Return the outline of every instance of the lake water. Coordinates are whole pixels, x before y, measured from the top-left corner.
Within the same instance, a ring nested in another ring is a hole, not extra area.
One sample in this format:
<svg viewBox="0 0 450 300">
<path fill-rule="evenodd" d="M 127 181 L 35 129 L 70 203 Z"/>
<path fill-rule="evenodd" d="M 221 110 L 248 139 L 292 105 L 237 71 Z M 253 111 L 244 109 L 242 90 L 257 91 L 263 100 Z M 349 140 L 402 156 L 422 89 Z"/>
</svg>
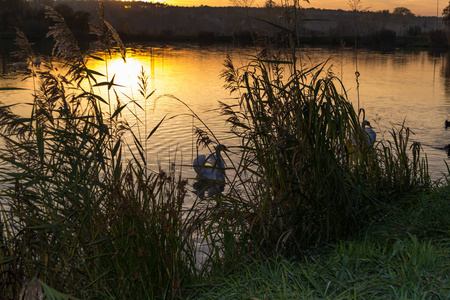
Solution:
<svg viewBox="0 0 450 300">
<path fill-rule="evenodd" d="M 180 166 L 185 177 L 191 179 L 196 177 L 190 165 L 196 154 L 196 137 L 193 130 L 194 126 L 204 127 L 199 121 L 193 118 L 188 108 L 179 101 L 162 95 L 170 94 L 182 101 L 199 116 L 223 144 L 232 145 L 238 143 L 229 132 L 224 117 L 220 115 L 218 100 L 232 105 L 238 102 L 223 88 L 224 82 L 220 77 L 226 55 L 231 55 L 237 65 L 243 64 L 255 51 L 251 49 L 236 48 L 231 46 L 218 46 L 204 47 L 186 44 L 179 44 L 160 47 L 138 47 L 130 48 L 126 64 L 120 57 L 114 57 L 108 61 L 108 71 L 110 75 L 115 74 L 115 83 L 124 86 L 117 89 L 120 100 L 126 103 L 130 101 L 127 96 L 138 100 L 147 113 L 129 104 L 123 114 L 141 135 L 145 137 L 145 126 L 136 121 L 134 114 L 147 124 L 147 133 L 167 114 L 166 120 L 147 143 L 148 160 L 152 169 L 157 170 L 159 166 L 167 170 L 172 162 Z M 445 151 L 438 148 L 450 143 L 450 130 L 444 129 L 444 121 L 450 118 L 450 57 L 448 53 L 434 55 L 427 51 L 408 52 L 400 51 L 385 53 L 362 50 L 358 51 L 356 60 L 354 51 L 350 49 L 307 49 L 303 54 L 304 61 L 321 62 L 331 57 L 329 64 L 335 75 L 343 81 L 349 99 L 356 107 L 358 103 L 355 78 L 356 62 L 358 67 L 360 87 L 359 104 L 366 112 L 366 117 L 371 123 L 380 138 L 392 125 L 400 125 L 403 121 L 416 134 L 410 139 L 422 144 L 429 161 L 429 166 L 433 179 L 439 178 L 446 169 L 444 161 L 450 162 Z M 26 114 L 29 108 L 25 103 L 30 102 L 33 84 L 31 80 L 21 81 L 16 78 L 0 78 L 0 87 L 26 87 L 30 90 L 0 91 L 0 100 L 6 104 L 18 104 L 13 110 L 18 113 Z M 142 67 L 149 78 L 149 90 L 155 90 L 155 94 L 145 103 L 139 95 L 137 79 Z M 105 63 L 91 60 L 88 66 L 102 73 L 106 73 Z"/>
</svg>

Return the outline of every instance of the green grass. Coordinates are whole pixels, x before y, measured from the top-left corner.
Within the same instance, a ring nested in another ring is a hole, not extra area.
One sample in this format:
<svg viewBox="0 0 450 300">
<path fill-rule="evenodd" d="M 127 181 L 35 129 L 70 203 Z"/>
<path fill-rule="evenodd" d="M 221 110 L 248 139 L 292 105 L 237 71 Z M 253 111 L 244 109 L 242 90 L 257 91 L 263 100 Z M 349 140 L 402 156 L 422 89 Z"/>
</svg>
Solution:
<svg viewBox="0 0 450 300">
<path fill-rule="evenodd" d="M 230 271 L 207 279 L 202 284 L 194 285 L 187 299 L 448 299 L 450 295 L 450 222 L 448 216 L 450 212 L 450 189 L 448 186 L 425 195 L 417 196 L 410 200 L 416 202 L 407 210 L 396 210 L 360 233 L 360 237 L 332 244 L 326 244 L 298 253 L 298 257 L 289 260 L 281 258 L 275 259 L 248 261 L 238 265 Z"/>
<path fill-rule="evenodd" d="M 290 260 L 270 260 L 242 265 L 240 270 L 235 270 L 236 275 L 214 278 L 209 283 L 194 288 L 198 290 L 190 295 L 188 299 L 342 299 L 447 299 L 449 295 L 450 281 L 448 277 L 449 268 L 448 259 L 450 253 L 448 247 L 434 246 L 428 243 L 418 243 L 415 238 L 403 240 L 398 240 L 394 243 L 376 244 L 368 242 L 350 242 L 329 253 L 324 253 L 319 256 L 309 256 L 307 260 L 301 263 Z"/>
</svg>

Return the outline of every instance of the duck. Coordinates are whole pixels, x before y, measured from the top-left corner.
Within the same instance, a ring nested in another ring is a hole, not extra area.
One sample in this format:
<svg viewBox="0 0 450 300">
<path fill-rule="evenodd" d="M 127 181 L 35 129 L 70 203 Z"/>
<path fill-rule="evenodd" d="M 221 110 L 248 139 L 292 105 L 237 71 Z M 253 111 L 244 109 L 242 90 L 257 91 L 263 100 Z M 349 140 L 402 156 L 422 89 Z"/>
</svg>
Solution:
<svg viewBox="0 0 450 300">
<path fill-rule="evenodd" d="M 450 121 L 446 120 L 445 121 L 445 128 L 446 128 L 450 127 Z"/>
</svg>

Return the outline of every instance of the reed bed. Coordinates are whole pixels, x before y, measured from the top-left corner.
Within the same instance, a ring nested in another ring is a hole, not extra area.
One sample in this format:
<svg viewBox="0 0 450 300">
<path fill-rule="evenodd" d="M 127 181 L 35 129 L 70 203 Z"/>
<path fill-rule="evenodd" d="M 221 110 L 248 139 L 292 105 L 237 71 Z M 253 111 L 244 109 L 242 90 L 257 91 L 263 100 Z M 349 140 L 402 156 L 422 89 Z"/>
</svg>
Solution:
<svg viewBox="0 0 450 300">
<path fill-rule="evenodd" d="M 146 167 L 146 156 L 142 153 L 145 141 L 135 140 L 138 151 L 128 163 L 122 156 L 125 144 L 122 138 L 123 132 L 132 130 L 121 117 L 121 112 L 126 106 L 114 91 L 114 80 L 87 68 L 86 59 L 102 59 L 82 54 L 61 16 L 51 8 L 47 8 L 47 16 L 55 23 L 48 34 L 55 39 L 54 54 L 59 61 L 58 67 L 47 61 L 38 69 L 34 63 L 36 58 L 26 37 L 19 31 L 17 43 L 24 61 L 28 62 L 35 84 L 31 116 L 26 118 L 16 116 L 9 107 L 2 106 L 1 136 L 4 143 L 1 152 L 1 221 L 0 288 L 4 299 L 81 298 L 85 299 L 106 298 L 131 298 L 148 299 L 160 297 L 173 298 L 179 296 L 182 283 L 188 282 L 195 275 L 195 257 L 190 238 L 184 235 L 185 228 L 182 219 L 182 205 L 186 191 L 186 183 L 174 169 L 157 173 L 149 172 Z M 116 32 L 101 15 L 102 24 L 93 28 L 102 46 L 111 51 L 119 51 L 126 60 L 126 50 Z M 145 99 L 149 96 L 145 74 L 140 75 L 140 92 Z M 107 88 L 107 99 L 93 92 L 96 87 Z"/>
<path fill-rule="evenodd" d="M 235 68 L 231 59 L 226 60 L 223 75 L 228 89 L 241 97 L 237 107 L 223 105 L 223 112 L 227 117 L 232 130 L 241 140 L 241 161 L 236 170 L 239 178 L 247 178 L 247 188 L 231 196 L 230 207 L 240 203 L 243 208 L 240 215 L 242 227 L 246 241 L 240 240 L 245 245 L 251 244 L 256 253 L 292 253 L 324 242 L 328 242 L 349 236 L 361 229 L 385 208 L 387 204 L 408 205 L 401 200 L 404 194 L 426 190 L 431 187 L 426 160 L 419 144 L 409 142 L 410 130 L 404 126 L 392 129 L 391 139 L 369 144 L 367 134 L 362 130 L 360 117 L 345 95 L 338 92 L 346 90 L 325 63 L 306 67 L 292 43 L 291 47 L 283 51 L 271 51 L 265 47 L 247 66 Z"/>
</svg>

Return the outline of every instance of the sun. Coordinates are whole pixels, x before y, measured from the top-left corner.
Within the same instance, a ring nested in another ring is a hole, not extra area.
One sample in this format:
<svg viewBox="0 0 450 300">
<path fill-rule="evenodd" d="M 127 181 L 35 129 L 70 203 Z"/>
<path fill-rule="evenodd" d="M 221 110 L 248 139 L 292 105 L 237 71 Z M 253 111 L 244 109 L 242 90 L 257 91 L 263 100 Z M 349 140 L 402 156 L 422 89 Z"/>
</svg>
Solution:
<svg viewBox="0 0 450 300">
<path fill-rule="evenodd" d="M 167 0 L 169 1 L 163 0 L 138 0 L 141 1 L 149 3 L 158 4 L 173 5 L 172 0 Z M 137 0 L 122 0 L 120 1 L 129 2 L 133 2 Z"/>
<path fill-rule="evenodd" d="M 165 3 L 166 4 L 171 4 L 167 2 L 169 1 L 161 0 L 148 0 L 145 2 L 156 3 L 161 4 Z"/>
</svg>

